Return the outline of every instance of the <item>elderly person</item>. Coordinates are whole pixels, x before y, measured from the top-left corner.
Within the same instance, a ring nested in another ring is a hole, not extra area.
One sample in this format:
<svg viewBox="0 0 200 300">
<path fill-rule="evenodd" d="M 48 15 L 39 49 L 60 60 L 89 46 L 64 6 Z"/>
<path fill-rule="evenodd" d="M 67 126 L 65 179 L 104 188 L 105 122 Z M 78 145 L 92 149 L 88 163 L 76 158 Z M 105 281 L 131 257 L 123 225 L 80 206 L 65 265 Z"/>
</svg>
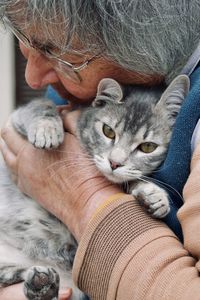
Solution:
<svg viewBox="0 0 200 300">
<path fill-rule="evenodd" d="M 85 169 L 75 163 L 70 170 L 62 168 L 56 171 L 59 176 L 53 178 L 49 176 L 49 167 L 54 168 L 56 162 L 65 160 L 65 165 L 83 153 L 75 135 L 76 119 L 76 112 L 63 114 L 64 125 L 66 129 L 65 140 L 59 152 L 47 152 L 35 149 L 9 126 L 3 129 L 1 147 L 4 158 L 14 175 L 21 190 L 35 199 L 67 225 L 79 243 L 74 265 L 73 273 L 76 284 L 94 300 L 110 299 L 199 299 L 200 291 L 199 264 L 196 263 L 199 256 L 200 245 L 198 216 L 200 191 L 198 182 L 200 150 L 197 146 L 192 162 L 192 170 L 189 177 L 189 170 L 191 154 L 191 142 L 194 149 L 198 140 L 198 130 L 200 87 L 200 69 L 198 65 L 200 54 L 199 40 L 200 26 L 200 6 L 197 0 L 178 1 L 166 0 L 124 0 L 120 1 L 88 0 L 49 1 L 35 0 L 0 0 L 0 9 L 2 21 L 18 38 L 21 50 L 27 61 L 25 76 L 28 84 L 36 90 L 49 84 L 74 106 L 91 102 L 95 95 L 98 83 L 103 77 L 110 77 L 122 84 L 143 85 L 150 86 L 168 83 L 181 72 L 191 76 L 192 87 L 178 119 L 167 159 L 160 175 L 161 180 L 173 186 L 181 193 L 185 184 L 184 195 L 185 204 L 172 196 L 171 212 L 166 221 L 167 225 L 148 216 L 130 195 L 125 195 L 118 186 L 112 184 L 102 177 L 85 157 Z M 20 284 L 3 289 L 0 299 L 24 300 Z M 183 229 L 184 245 L 180 242 L 175 233 L 182 239 L 181 230 L 176 217 L 176 212 L 180 205 L 179 218 Z M 60 299 L 69 299 L 71 291 L 66 291 Z"/>
</svg>

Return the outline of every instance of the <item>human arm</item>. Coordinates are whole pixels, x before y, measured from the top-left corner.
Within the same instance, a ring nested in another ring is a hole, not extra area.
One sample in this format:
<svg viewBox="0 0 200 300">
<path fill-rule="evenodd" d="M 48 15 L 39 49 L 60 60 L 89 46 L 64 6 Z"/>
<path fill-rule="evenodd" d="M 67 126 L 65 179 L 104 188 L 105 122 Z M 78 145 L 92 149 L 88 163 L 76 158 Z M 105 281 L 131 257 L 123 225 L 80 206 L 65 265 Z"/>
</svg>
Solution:
<svg viewBox="0 0 200 300">
<path fill-rule="evenodd" d="M 198 271 L 196 267 L 196 260 L 190 256 L 176 237 L 162 222 L 151 218 L 144 211 L 131 196 L 125 196 L 117 200 L 111 202 L 96 214 L 89 224 L 80 242 L 74 265 L 74 279 L 78 286 L 91 296 L 91 300 L 108 299 L 106 300 L 139 299 L 169 299 L 199 299 L 200 285 L 200 280 Z"/>
<path fill-rule="evenodd" d="M 200 289 L 200 282 L 198 271 L 195 266 L 196 260 L 188 254 L 176 237 L 161 221 L 155 220 L 148 216 L 131 196 L 119 194 L 120 190 L 101 177 L 83 154 L 78 142 L 74 136 L 66 134 L 64 146 L 57 152 L 49 152 L 35 149 L 20 137 L 11 128 L 4 131 L 3 135 L 10 151 L 3 146 L 4 157 L 17 176 L 19 184 L 25 192 L 39 199 L 40 203 L 57 215 L 72 231 L 80 242 L 74 265 L 74 278 L 79 287 L 85 291 L 93 300 L 104 299 L 151 299 L 199 299 Z M 63 168 L 63 163 L 67 164 L 66 159 L 74 165 L 70 169 L 70 176 L 66 175 L 67 168 Z M 69 131 L 74 131 L 72 123 L 68 116 L 64 121 Z M 74 163 L 81 156 L 81 164 Z M 37 168 L 37 177 L 33 172 Z M 113 198 L 112 194 L 119 195 Z M 34 160 L 34 165 L 29 163 Z M 73 188 L 78 186 L 78 191 Z M 52 174 L 57 176 L 46 176 Z M 89 174 L 85 178 L 87 171 Z"/>
</svg>

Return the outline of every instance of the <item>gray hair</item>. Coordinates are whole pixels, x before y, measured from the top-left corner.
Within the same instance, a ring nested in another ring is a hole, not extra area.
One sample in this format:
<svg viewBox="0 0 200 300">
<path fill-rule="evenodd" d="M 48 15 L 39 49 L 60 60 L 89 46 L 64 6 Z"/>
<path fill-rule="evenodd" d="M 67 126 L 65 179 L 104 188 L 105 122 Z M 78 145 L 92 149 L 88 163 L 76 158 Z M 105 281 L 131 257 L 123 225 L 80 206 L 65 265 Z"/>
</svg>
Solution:
<svg viewBox="0 0 200 300">
<path fill-rule="evenodd" d="M 95 54 L 103 53 L 105 57 L 117 63 L 124 68 L 131 71 L 135 71 L 148 74 L 159 74 L 165 76 L 167 82 L 171 81 L 180 71 L 196 47 L 199 41 L 200 25 L 200 0 L 58 0 L 0 0 L 0 10 L 1 16 L 5 15 L 12 20 L 13 23 L 20 27 L 41 24 L 43 33 L 46 38 L 50 39 L 63 51 L 89 51 Z M 73 42 L 77 38 L 83 49 L 76 49 Z"/>
</svg>

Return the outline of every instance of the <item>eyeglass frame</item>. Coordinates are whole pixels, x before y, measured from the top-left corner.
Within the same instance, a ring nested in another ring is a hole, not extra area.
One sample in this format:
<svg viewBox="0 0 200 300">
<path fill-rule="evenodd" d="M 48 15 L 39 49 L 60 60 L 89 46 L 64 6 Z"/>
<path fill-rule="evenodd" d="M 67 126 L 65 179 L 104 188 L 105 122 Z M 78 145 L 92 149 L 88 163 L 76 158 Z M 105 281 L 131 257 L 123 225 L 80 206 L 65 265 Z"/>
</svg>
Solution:
<svg viewBox="0 0 200 300">
<path fill-rule="evenodd" d="M 49 52 L 50 53 L 41 50 L 34 46 L 28 38 L 19 30 L 14 27 L 10 21 L 6 16 L 3 16 L 3 21 L 9 29 L 15 36 L 26 48 L 33 49 L 37 51 L 50 60 L 54 60 L 59 63 L 63 66 L 69 68 L 71 72 L 72 71 L 75 76 L 76 77 L 72 77 L 70 74 L 63 72 L 57 65 L 57 71 L 60 72 L 71 79 L 73 81 L 79 82 L 79 84 L 82 80 L 81 76 L 80 76 L 79 72 L 87 67 L 90 62 L 100 57 L 100 54 L 97 54 L 88 59 L 82 64 L 79 66 L 75 66 L 72 64 L 60 58 L 55 56 Z"/>
</svg>

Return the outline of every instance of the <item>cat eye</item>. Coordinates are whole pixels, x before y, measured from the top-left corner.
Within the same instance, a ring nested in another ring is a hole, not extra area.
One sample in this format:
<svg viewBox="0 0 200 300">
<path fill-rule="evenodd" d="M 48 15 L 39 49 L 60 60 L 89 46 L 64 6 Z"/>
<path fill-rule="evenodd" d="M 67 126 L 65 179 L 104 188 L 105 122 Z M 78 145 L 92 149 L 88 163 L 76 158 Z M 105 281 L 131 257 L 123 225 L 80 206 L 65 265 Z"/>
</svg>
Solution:
<svg viewBox="0 0 200 300">
<path fill-rule="evenodd" d="M 139 150 L 145 153 L 152 153 L 158 146 L 158 145 L 152 142 L 146 142 L 141 144 L 138 146 L 138 148 Z"/>
<path fill-rule="evenodd" d="M 111 139 L 115 139 L 115 131 L 109 126 L 105 124 L 103 124 L 103 128 L 102 129 L 105 136 Z"/>
</svg>

